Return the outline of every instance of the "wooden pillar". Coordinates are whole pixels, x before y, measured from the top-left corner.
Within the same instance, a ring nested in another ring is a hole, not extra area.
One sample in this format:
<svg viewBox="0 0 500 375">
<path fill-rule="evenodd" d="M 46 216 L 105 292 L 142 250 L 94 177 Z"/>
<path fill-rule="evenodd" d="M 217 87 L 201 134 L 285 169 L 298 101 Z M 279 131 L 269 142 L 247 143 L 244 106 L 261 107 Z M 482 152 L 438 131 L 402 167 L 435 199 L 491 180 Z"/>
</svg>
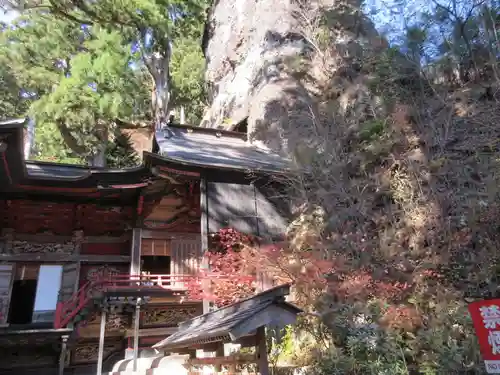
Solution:
<svg viewBox="0 0 500 375">
<path fill-rule="evenodd" d="M 201 218 L 200 223 L 201 243 L 202 261 L 201 268 L 202 272 L 209 272 L 209 267 L 208 260 L 205 256 L 205 252 L 208 250 L 209 242 L 208 243 L 209 235 L 209 204 L 208 195 L 209 193 L 208 188 L 208 184 L 205 176 L 202 176 L 200 183 L 200 198 Z M 203 299 L 203 314 L 208 313 L 210 309 L 210 303 L 207 299 Z M 210 284 L 209 280 L 202 280 L 202 284 L 203 292 L 207 292 Z"/>
<path fill-rule="evenodd" d="M 99 340 L 98 358 L 97 367 L 97 375 L 102 375 L 103 358 L 104 354 L 104 353 L 105 331 L 107 314 L 105 309 L 103 309 L 101 313 L 100 333 Z"/>
<path fill-rule="evenodd" d="M 262 375 L 269 375 L 269 368 L 267 350 L 266 336 L 265 327 L 260 327 L 257 331 L 257 338 L 256 336 L 257 345 L 256 349 L 257 355 L 257 361 L 258 372 Z"/>
<path fill-rule="evenodd" d="M 62 339 L 62 343 L 59 361 L 59 368 L 58 375 L 64 375 L 64 370 L 66 361 L 67 353 L 67 343 L 69 336 L 65 335 L 60 339 Z"/>
<path fill-rule="evenodd" d="M 224 357 L 224 342 L 223 344 L 222 342 L 218 344 L 216 350 L 216 357 Z M 217 364 L 214 366 L 216 373 L 222 372 L 222 366 L 221 364 Z"/>
<path fill-rule="evenodd" d="M 141 248 L 142 232 L 141 228 L 134 228 L 132 234 L 131 258 L 130 271 L 130 275 L 140 275 L 141 269 Z"/>
<path fill-rule="evenodd" d="M 140 315 L 140 306 L 141 300 L 142 299 L 138 298 L 135 311 L 134 330 L 134 335 L 133 356 L 133 371 L 137 371 L 137 361 L 138 357 L 139 341 L 139 337 Z"/>
</svg>

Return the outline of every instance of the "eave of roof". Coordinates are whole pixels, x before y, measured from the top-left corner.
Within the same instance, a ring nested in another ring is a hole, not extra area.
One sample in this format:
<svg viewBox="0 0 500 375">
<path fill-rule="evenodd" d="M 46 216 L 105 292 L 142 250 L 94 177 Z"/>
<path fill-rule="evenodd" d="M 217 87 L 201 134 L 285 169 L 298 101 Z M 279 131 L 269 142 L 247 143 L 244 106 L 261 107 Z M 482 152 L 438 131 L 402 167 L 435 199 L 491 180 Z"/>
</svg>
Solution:
<svg viewBox="0 0 500 375">
<path fill-rule="evenodd" d="M 291 170 L 291 161 L 277 154 L 263 148 L 258 147 L 247 142 L 246 137 L 234 132 L 224 132 L 213 129 L 187 127 L 175 125 L 157 131 L 155 137 L 159 150 L 159 155 L 164 159 L 182 164 L 210 168 L 267 174 L 285 174 Z"/>
<path fill-rule="evenodd" d="M 0 140 L 4 145 L 4 150 L 0 149 L 0 191 L 19 192 L 28 191 L 61 194 L 88 194 L 90 188 L 94 190 L 134 190 L 145 186 L 151 176 L 149 168 L 143 165 L 137 167 L 118 170 L 86 167 L 86 166 L 24 160 L 23 153 L 23 130 L 27 119 L 14 119 L 0 122 Z"/>
<path fill-rule="evenodd" d="M 284 296 L 289 293 L 289 285 L 282 285 L 213 312 L 208 313 L 187 321 L 180 324 L 177 332 L 163 340 L 153 346 L 153 348 L 160 348 L 164 349 L 186 347 L 201 342 L 219 341 L 224 338 L 237 339 L 254 331 L 266 323 L 263 321 L 255 322 L 242 331 L 241 328 L 247 322 L 254 318 L 267 309 L 273 307 L 281 309 L 281 311 L 296 315 L 303 311 L 297 307 L 284 301 Z M 278 320 L 278 315 L 274 317 Z"/>
</svg>

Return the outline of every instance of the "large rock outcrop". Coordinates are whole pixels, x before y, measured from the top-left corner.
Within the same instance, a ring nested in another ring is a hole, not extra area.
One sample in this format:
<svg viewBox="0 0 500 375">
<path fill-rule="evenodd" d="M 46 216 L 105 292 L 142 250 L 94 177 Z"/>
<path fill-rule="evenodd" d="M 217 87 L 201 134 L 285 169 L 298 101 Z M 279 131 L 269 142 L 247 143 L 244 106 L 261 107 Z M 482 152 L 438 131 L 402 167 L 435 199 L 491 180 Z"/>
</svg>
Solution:
<svg viewBox="0 0 500 375">
<path fill-rule="evenodd" d="M 204 49 L 207 62 L 206 80 L 209 88 L 210 106 L 200 126 L 235 130 L 245 121 L 250 139 L 288 156 L 299 155 L 303 158 L 308 147 L 317 148 L 318 132 L 325 123 L 333 123 L 325 120 L 319 105 L 326 92 L 341 81 L 349 81 L 350 88 L 342 87 L 335 99 L 347 112 L 351 101 L 366 101 L 367 92 L 366 85 L 357 79 L 356 62 L 362 59 L 362 54 L 380 41 L 373 26 L 361 13 L 357 1 L 340 5 L 332 0 L 325 0 L 301 3 L 291 0 L 276 1 L 270 0 L 217 0 L 211 9 L 204 39 Z"/>
</svg>

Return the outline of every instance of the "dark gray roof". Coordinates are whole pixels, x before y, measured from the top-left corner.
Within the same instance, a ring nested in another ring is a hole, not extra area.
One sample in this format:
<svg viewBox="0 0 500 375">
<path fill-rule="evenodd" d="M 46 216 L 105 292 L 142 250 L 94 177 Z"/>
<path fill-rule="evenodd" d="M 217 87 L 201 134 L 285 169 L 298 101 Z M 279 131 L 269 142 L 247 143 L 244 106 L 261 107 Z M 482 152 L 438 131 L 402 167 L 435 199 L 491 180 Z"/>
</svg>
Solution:
<svg viewBox="0 0 500 375">
<path fill-rule="evenodd" d="M 181 126 L 170 126 L 156 132 L 156 141 L 159 147 L 159 154 L 165 159 L 186 164 L 217 168 L 271 173 L 284 172 L 290 169 L 291 165 L 289 160 L 275 153 L 248 143 L 244 137 L 232 135 L 227 132 L 215 131 L 211 129 L 196 128 Z"/>
<path fill-rule="evenodd" d="M 174 348 L 184 348 L 201 341 L 206 342 L 216 342 L 227 336 L 232 342 L 246 335 L 255 333 L 257 328 L 265 326 L 283 326 L 294 322 L 297 314 L 303 311 L 299 308 L 286 302 L 284 297 L 289 293 L 289 285 L 283 285 L 258 294 L 253 297 L 187 321 L 180 324 L 177 332 L 153 346 L 153 348 L 169 349 Z"/>
<path fill-rule="evenodd" d="M 72 180 L 80 178 L 84 178 L 91 174 L 92 170 L 88 168 L 77 166 L 52 163 L 30 162 L 26 161 L 26 168 L 28 176 L 37 178 L 56 179 L 68 179 Z"/>
<path fill-rule="evenodd" d="M 93 175 L 107 175 L 111 177 L 119 178 L 142 168 L 142 166 L 119 169 L 111 169 L 68 164 L 34 161 L 25 161 L 26 171 L 29 177 L 44 179 L 51 180 L 49 179 L 60 180 L 75 180 L 84 179 Z"/>
<path fill-rule="evenodd" d="M 0 126 L 4 126 L 6 127 L 14 125 L 15 126 L 26 124 L 27 120 L 26 118 L 19 118 L 17 119 L 12 119 L 1 121 L 0 122 Z"/>
</svg>

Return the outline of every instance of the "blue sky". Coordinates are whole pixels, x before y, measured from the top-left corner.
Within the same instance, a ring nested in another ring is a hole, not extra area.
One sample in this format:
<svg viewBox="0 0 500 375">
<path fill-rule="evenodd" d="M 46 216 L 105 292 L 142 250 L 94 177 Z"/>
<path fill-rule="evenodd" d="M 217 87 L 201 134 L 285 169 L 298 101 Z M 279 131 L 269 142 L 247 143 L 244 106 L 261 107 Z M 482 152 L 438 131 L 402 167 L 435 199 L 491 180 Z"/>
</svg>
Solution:
<svg viewBox="0 0 500 375">
<path fill-rule="evenodd" d="M 10 23 L 18 14 L 18 12 L 13 11 L 9 11 L 5 13 L 1 11 L 0 12 L 0 21 L 3 22 Z"/>
<path fill-rule="evenodd" d="M 364 7 L 365 11 L 375 23 L 380 32 L 385 25 L 391 24 L 391 28 L 399 29 L 399 28 L 403 29 L 405 23 L 401 14 L 402 9 L 397 7 L 396 4 L 397 0 L 364 0 Z M 18 11 L 9 11 L 4 13 L 0 9 L 0 21 L 3 22 L 9 23 L 19 15 Z M 422 10 L 421 5 L 423 4 L 418 4 L 420 0 L 412 1 L 405 1 L 405 9 L 407 13 L 417 12 L 417 10 Z"/>
<path fill-rule="evenodd" d="M 58 299 L 58 295 L 61 284 L 62 269 L 62 265 L 44 265 L 40 267 L 37 286 L 37 290 L 35 302 L 34 311 L 55 310 Z"/>
</svg>

